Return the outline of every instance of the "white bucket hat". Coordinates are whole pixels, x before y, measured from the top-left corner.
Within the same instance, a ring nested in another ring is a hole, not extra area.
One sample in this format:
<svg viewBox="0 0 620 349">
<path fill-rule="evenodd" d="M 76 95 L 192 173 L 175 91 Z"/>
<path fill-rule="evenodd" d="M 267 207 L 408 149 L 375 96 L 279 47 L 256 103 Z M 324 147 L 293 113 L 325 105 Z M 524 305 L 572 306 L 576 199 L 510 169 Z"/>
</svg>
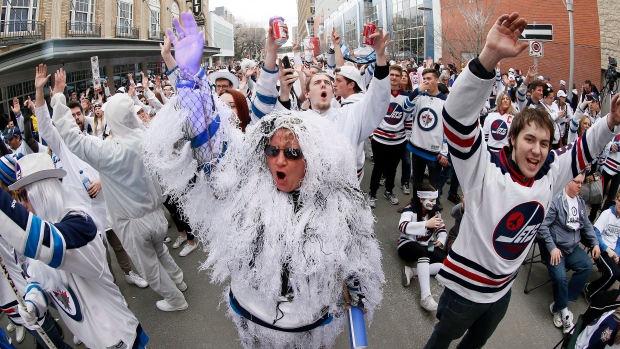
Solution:
<svg viewBox="0 0 620 349">
<path fill-rule="evenodd" d="M 67 174 L 65 170 L 61 169 L 56 169 L 50 156 L 45 153 L 33 153 L 25 156 L 17 161 L 16 170 L 16 175 L 17 181 L 9 186 L 9 190 L 17 190 L 27 185 L 43 179 L 52 178 L 63 178 Z"/>
</svg>

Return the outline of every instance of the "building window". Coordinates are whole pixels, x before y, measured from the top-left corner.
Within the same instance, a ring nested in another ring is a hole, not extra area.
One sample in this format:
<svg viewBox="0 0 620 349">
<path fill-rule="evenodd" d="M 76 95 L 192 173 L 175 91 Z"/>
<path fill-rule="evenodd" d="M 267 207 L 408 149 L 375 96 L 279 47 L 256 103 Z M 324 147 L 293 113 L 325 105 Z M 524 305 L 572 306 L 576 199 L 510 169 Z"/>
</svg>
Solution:
<svg viewBox="0 0 620 349">
<path fill-rule="evenodd" d="M 160 13 L 159 0 L 150 0 L 149 5 L 150 10 L 149 31 L 149 37 L 160 37 Z"/>
<path fill-rule="evenodd" d="M 345 22 L 345 43 L 349 48 L 354 49 L 358 47 L 358 43 L 357 39 L 358 37 L 358 33 L 356 27 L 356 20 L 353 18 Z"/>
<path fill-rule="evenodd" d="M 89 24 L 95 23 L 94 22 L 95 0 L 73 0 L 71 3 L 71 22 L 76 25 L 76 29 L 85 30 Z M 80 28 L 81 25 L 84 28 Z"/>
<path fill-rule="evenodd" d="M 391 47 L 393 58 L 399 60 L 414 58 L 418 63 L 424 58 L 424 12 L 416 7 L 423 5 L 423 1 L 419 0 L 404 0 L 396 0 L 393 4 L 392 28 L 394 43 Z M 434 33 L 426 33 L 431 36 Z"/>
<path fill-rule="evenodd" d="M 10 0 L 12 1 L 3 0 L 2 5 L 2 11 L 0 19 L 0 25 L 2 32 L 11 32 L 28 31 L 33 30 L 32 21 L 37 21 L 38 5 L 38 0 Z"/>
<path fill-rule="evenodd" d="M 310 12 L 313 17 L 315 14 L 315 7 L 313 6 L 310 7 Z"/>
<path fill-rule="evenodd" d="M 173 1 L 171 6 L 170 9 L 172 17 L 173 18 L 179 18 L 180 13 L 180 9 L 178 3 L 175 1 Z"/>
<path fill-rule="evenodd" d="M 131 34 L 131 29 L 133 25 L 133 0 L 118 0 L 117 21 L 118 30 L 120 34 Z"/>
</svg>

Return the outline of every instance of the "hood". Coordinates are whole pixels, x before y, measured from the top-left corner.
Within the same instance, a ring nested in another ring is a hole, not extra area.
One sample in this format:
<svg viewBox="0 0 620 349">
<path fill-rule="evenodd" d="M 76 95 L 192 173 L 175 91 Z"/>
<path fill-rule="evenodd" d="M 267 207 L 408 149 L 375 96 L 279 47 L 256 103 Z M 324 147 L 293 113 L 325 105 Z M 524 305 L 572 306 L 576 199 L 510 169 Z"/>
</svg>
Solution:
<svg viewBox="0 0 620 349">
<path fill-rule="evenodd" d="M 142 131 L 144 128 L 141 122 L 137 117 L 134 111 L 134 102 L 127 94 L 115 94 L 112 98 L 108 99 L 105 114 L 107 123 L 113 133 L 114 133 L 115 137 L 127 137 L 137 132 L 135 131 Z"/>
</svg>

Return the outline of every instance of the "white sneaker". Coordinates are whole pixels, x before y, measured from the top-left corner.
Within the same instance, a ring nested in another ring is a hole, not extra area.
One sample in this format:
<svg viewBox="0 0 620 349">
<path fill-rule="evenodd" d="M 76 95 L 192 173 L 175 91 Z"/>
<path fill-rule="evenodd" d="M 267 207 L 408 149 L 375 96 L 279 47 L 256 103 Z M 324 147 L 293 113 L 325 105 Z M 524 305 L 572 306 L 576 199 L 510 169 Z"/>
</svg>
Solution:
<svg viewBox="0 0 620 349">
<path fill-rule="evenodd" d="M 369 194 L 368 197 L 368 203 L 371 208 L 375 208 L 376 206 L 376 196 L 373 196 Z"/>
<path fill-rule="evenodd" d="M 561 319 L 563 329 L 563 333 L 570 333 L 574 326 L 573 321 L 573 313 L 569 311 L 569 315 L 564 318 Z"/>
<path fill-rule="evenodd" d="M 167 312 L 184 310 L 188 308 L 188 304 L 184 299 L 182 304 L 178 306 L 175 306 L 169 303 L 167 300 L 163 299 L 164 300 L 157 301 L 156 304 L 157 308 L 162 311 L 167 311 Z"/>
<path fill-rule="evenodd" d="M 384 192 L 384 196 L 392 205 L 396 205 L 399 204 L 399 201 L 395 194 L 391 193 L 393 192 L 386 192 L 388 191 Z"/>
<path fill-rule="evenodd" d="M 74 335 L 73 338 L 73 343 L 76 345 L 80 345 L 82 342 L 79 338 Z"/>
<path fill-rule="evenodd" d="M 187 290 L 187 286 L 185 282 L 183 281 L 180 283 L 176 284 L 176 287 L 182 292 L 186 291 Z"/>
<path fill-rule="evenodd" d="M 173 245 L 172 246 L 173 249 L 176 249 L 180 247 L 183 243 L 187 241 L 187 237 L 178 236 Z"/>
<path fill-rule="evenodd" d="M 438 305 L 432 296 L 433 295 L 430 295 L 424 299 L 421 300 L 420 304 L 422 308 L 430 312 L 431 311 L 436 311 L 438 306 Z"/>
<path fill-rule="evenodd" d="M 170 243 L 171 241 L 170 237 L 166 237 L 164 240 L 164 243 Z"/>
<path fill-rule="evenodd" d="M 8 333 L 15 331 L 15 325 L 11 322 L 9 320 L 9 322 L 6 328 Z"/>
<path fill-rule="evenodd" d="M 553 309 L 554 303 L 555 302 L 551 303 L 549 308 L 551 313 L 553 314 L 553 322 L 555 327 L 560 328 L 562 327 L 562 323 L 561 314 L 560 312 L 553 312 Z"/>
<path fill-rule="evenodd" d="M 141 288 L 145 288 L 149 286 L 148 282 L 141 277 L 136 273 L 132 271 L 130 271 L 128 275 L 125 275 L 126 279 L 129 284 L 133 284 Z"/>
<path fill-rule="evenodd" d="M 410 285 L 410 281 L 411 279 L 415 274 L 413 268 L 406 266 L 405 265 L 402 271 L 402 284 L 404 287 L 408 287 Z"/>
<path fill-rule="evenodd" d="M 401 185 L 401 189 L 403 193 L 403 194 L 407 195 L 410 195 L 410 188 L 408 183 Z"/>
<path fill-rule="evenodd" d="M 24 341 L 25 337 L 25 333 L 26 331 L 24 327 L 22 326 L 16 326 L 16 330 L 15 328 L 16 334 L 16 339 L 17 343 L 21 343 Z"/>
<path fill-rule="evenodd" d="M 179 254 L 181 257 L 185 257 L 196 249 L 198 248 L 198 243 L 194 243 L 193 245 L 188 243 L 189 244 L 186 244 Z"/>
</svg>

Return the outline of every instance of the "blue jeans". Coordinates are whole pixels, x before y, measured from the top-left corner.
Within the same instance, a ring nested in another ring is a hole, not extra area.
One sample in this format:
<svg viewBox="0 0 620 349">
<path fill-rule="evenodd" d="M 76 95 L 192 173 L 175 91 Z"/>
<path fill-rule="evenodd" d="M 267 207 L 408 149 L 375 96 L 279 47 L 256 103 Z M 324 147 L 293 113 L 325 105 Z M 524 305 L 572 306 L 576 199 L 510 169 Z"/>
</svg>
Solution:
<svg viewBox="0 0 620 349">
<path fill-rule="evenodd" d="M 407 149 L 405 147 L 401 160 L 401 186 L 406 185 L 404 184 L 409 184 L 409 182 L 411 174 L 411 152 Z"/>
<path fill-rule="evenodd" d="M 437 311 L 437 317 L 439 321 L 436 325 L 432 334 L 424 349 L 447 349 L 453 340 L 460 338 L 466 332 L 467 332 L 457 347 L 459 349 L 467 349 L 482 348 L 493 333 L 505 315 L 511 298 L 511 290 L 494 303 L 478 303 L 467 300 L 448 288 L 445 289 L 440 298 Z"/>
<path fill-rule="evenodd" d="M 49 312 L 46 313 L 45 320 L 41 327 L 56 347 L 58 349 L 71 349 L 73 348 L 63 341 L 62 337 L 57 325 Z M 36 330 L 30 330 L 26 328 L 35 338 L 40 345 L 44 348 L 47 348 L 47 346 Z"/>
<path fill-rule="evenodd" d="M 441 170 L 439 179 L 438 184 L 438 193 L 440 197 L 443 192 L 443 188 L 450 177 L 451 179 L 450 187 L 448 193 L 449 194 L 456 195 L 458 192 L 459 182 L 453 167 L 450 156 L 448 156 L 450 166 L 446 167 L 442 167 Z"/>
<path fill-rule="evenodd" d="M 553 312 L 558 312 L 568 306 L 568 301 L 576 301 L 583 290 L 590 274 L 593 266 L 592 262 L 586 252 L 581 248 L 577 246 L 571 253 L 567 255 L 563 252 L 559 264 L 552 266 L 550 264 L 550 253 L 547 249 L 542 239 L 539 243 L 539 247 L 541 252 L 541 257 L 546 263 L 549 275 L 553 283 L 553 291 L 554 301 Z M 571 282 L 567 282 L 567 277 L 566 270 L 568 269 L 574 271 L 570 281 Z"/>
</svg>

